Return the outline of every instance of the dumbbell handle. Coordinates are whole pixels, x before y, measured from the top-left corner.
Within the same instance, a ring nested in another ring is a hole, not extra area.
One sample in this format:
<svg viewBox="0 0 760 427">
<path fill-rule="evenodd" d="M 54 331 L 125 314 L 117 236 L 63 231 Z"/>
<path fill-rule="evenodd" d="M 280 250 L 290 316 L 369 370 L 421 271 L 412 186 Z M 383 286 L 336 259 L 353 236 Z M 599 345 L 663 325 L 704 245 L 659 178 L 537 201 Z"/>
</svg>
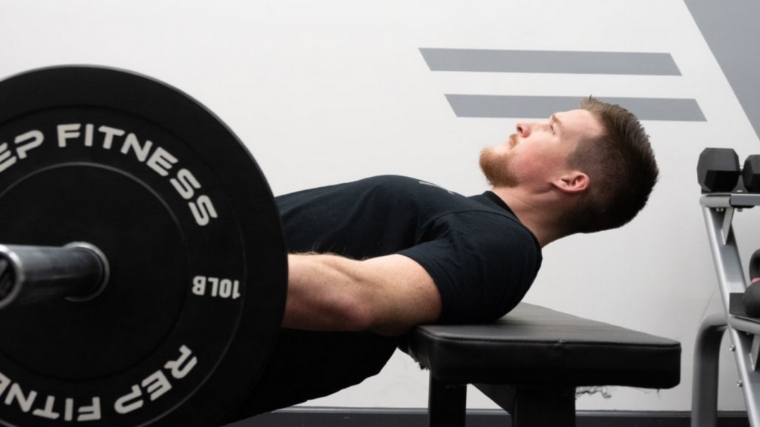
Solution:
<svg viewBox="0 0 760 427">
<path fill-rule="evenodd" d="M 65 298 L 72 301 L 85 301 L 93 298 L 101 292 L 108 280 L 109 272 L 108 262 L 104 254 L 96 247 L 87 243 L 75 242 L 62 247 L 10 245 L 0 245 L 0 309 L 8 306 L 42 302 Z"/>
</svg>

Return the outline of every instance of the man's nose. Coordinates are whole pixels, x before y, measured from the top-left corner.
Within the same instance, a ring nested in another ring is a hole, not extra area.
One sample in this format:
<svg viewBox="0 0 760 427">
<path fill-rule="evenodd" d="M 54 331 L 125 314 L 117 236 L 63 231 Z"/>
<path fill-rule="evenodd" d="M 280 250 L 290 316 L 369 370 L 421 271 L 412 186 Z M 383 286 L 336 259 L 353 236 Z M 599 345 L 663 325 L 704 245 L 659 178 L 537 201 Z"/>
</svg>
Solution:
<svg viewBox="0 0 760 427">
<path fill-rule="evenodd" d="M 529 123 L 525 122 L 521 122 L 516 125 L 517 134 L 519 135 L 519 136 L 524 138 L 529 136 L 531 132 L 531 127 Z"/>
</svg>

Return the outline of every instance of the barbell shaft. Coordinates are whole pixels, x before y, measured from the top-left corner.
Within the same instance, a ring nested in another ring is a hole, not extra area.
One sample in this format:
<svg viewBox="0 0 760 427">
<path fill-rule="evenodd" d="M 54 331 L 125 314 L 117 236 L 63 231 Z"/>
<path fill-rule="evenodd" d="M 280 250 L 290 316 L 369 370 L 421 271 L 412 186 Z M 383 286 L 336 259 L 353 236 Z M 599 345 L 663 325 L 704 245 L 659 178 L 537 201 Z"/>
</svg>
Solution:
<svg viewBox="0 0 760 427">
<path fill-rule="evenodd" d="M 58 300 L 66 298 L 71 301 L 85 301 L 93 298 L 101 292 L 108 280 L 109 272 L 108 262 L 104 254 L 92 244 L 76 242 L 62 247 L 10 245 L 0 245 L 0 309 L 13 305 L 20 305 Z"/>
</svg>

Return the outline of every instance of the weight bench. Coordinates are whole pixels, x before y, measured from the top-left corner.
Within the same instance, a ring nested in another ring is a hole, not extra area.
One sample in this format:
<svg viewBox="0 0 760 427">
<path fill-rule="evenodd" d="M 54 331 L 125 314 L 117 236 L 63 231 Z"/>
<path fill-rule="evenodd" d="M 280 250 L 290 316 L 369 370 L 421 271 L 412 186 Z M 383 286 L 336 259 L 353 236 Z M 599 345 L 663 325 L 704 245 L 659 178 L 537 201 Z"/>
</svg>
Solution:
<svg viewBox="0 0 760 427">
<path fill-rule="evenodd" d="M 681 346 L 678 342 L 570 315 L 523 302 L 507 315 L 493 324 L 481 325 L 427 325 L 412 329 L 401 349 L 430 371 L 429 408 L 429 426 L 465 426 L 466 384 L 473 384 L 512 416 L 512 427 L 560 427 L 575 426 L 575 387 L 613 385 L 660 389 L 679 385 Z"/>
</svg>

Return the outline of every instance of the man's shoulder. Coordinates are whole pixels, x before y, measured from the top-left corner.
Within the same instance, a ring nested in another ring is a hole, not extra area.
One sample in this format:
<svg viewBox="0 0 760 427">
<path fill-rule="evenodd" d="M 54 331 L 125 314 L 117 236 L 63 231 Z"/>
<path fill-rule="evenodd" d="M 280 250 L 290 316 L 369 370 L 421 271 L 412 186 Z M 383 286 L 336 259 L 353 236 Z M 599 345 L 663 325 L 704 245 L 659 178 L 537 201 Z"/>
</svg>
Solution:
<svg viewBox="0 0 760 427">
<path fill-rule="evenodd" d="M 378 175 L 361 179 L 307 189 L 296 192 L 297 193 L 309 191 L 320 191 L 338 189 L 336 190 L 353 189 L 382 188 L 387 188 L 387 187 L 412 191 L 419 190 L 424 191 L 432 189 L 441 190 L 453 195 L 458 194 L 429 181 L 412 177 L 399 175 Z"/>
<path fill-rule="evenodd" d="M 345 184 L 346 188 L 354 188 L 361 189 L 365 191 L 372 190 L 379 192 L 384 192 L 389 196 L 401 199 L 407 198 L 423 201 L 428 201 L 431 199 L 459 199 L 466 204 L 468 198 L 429 181 L 413 177 L 397 175 L 379 175 Z"/>
<path fill-rule="evenodd" d="M 354 182 L 357 184 L 389 185 L 398 185 L 415 187 L 421 185 L 430 187 L 430 186 L 439 188 L 440 190 L 444 188 L 427 181 L 413 177 L 398 175 L 378 175 Z"/>
</svg>

